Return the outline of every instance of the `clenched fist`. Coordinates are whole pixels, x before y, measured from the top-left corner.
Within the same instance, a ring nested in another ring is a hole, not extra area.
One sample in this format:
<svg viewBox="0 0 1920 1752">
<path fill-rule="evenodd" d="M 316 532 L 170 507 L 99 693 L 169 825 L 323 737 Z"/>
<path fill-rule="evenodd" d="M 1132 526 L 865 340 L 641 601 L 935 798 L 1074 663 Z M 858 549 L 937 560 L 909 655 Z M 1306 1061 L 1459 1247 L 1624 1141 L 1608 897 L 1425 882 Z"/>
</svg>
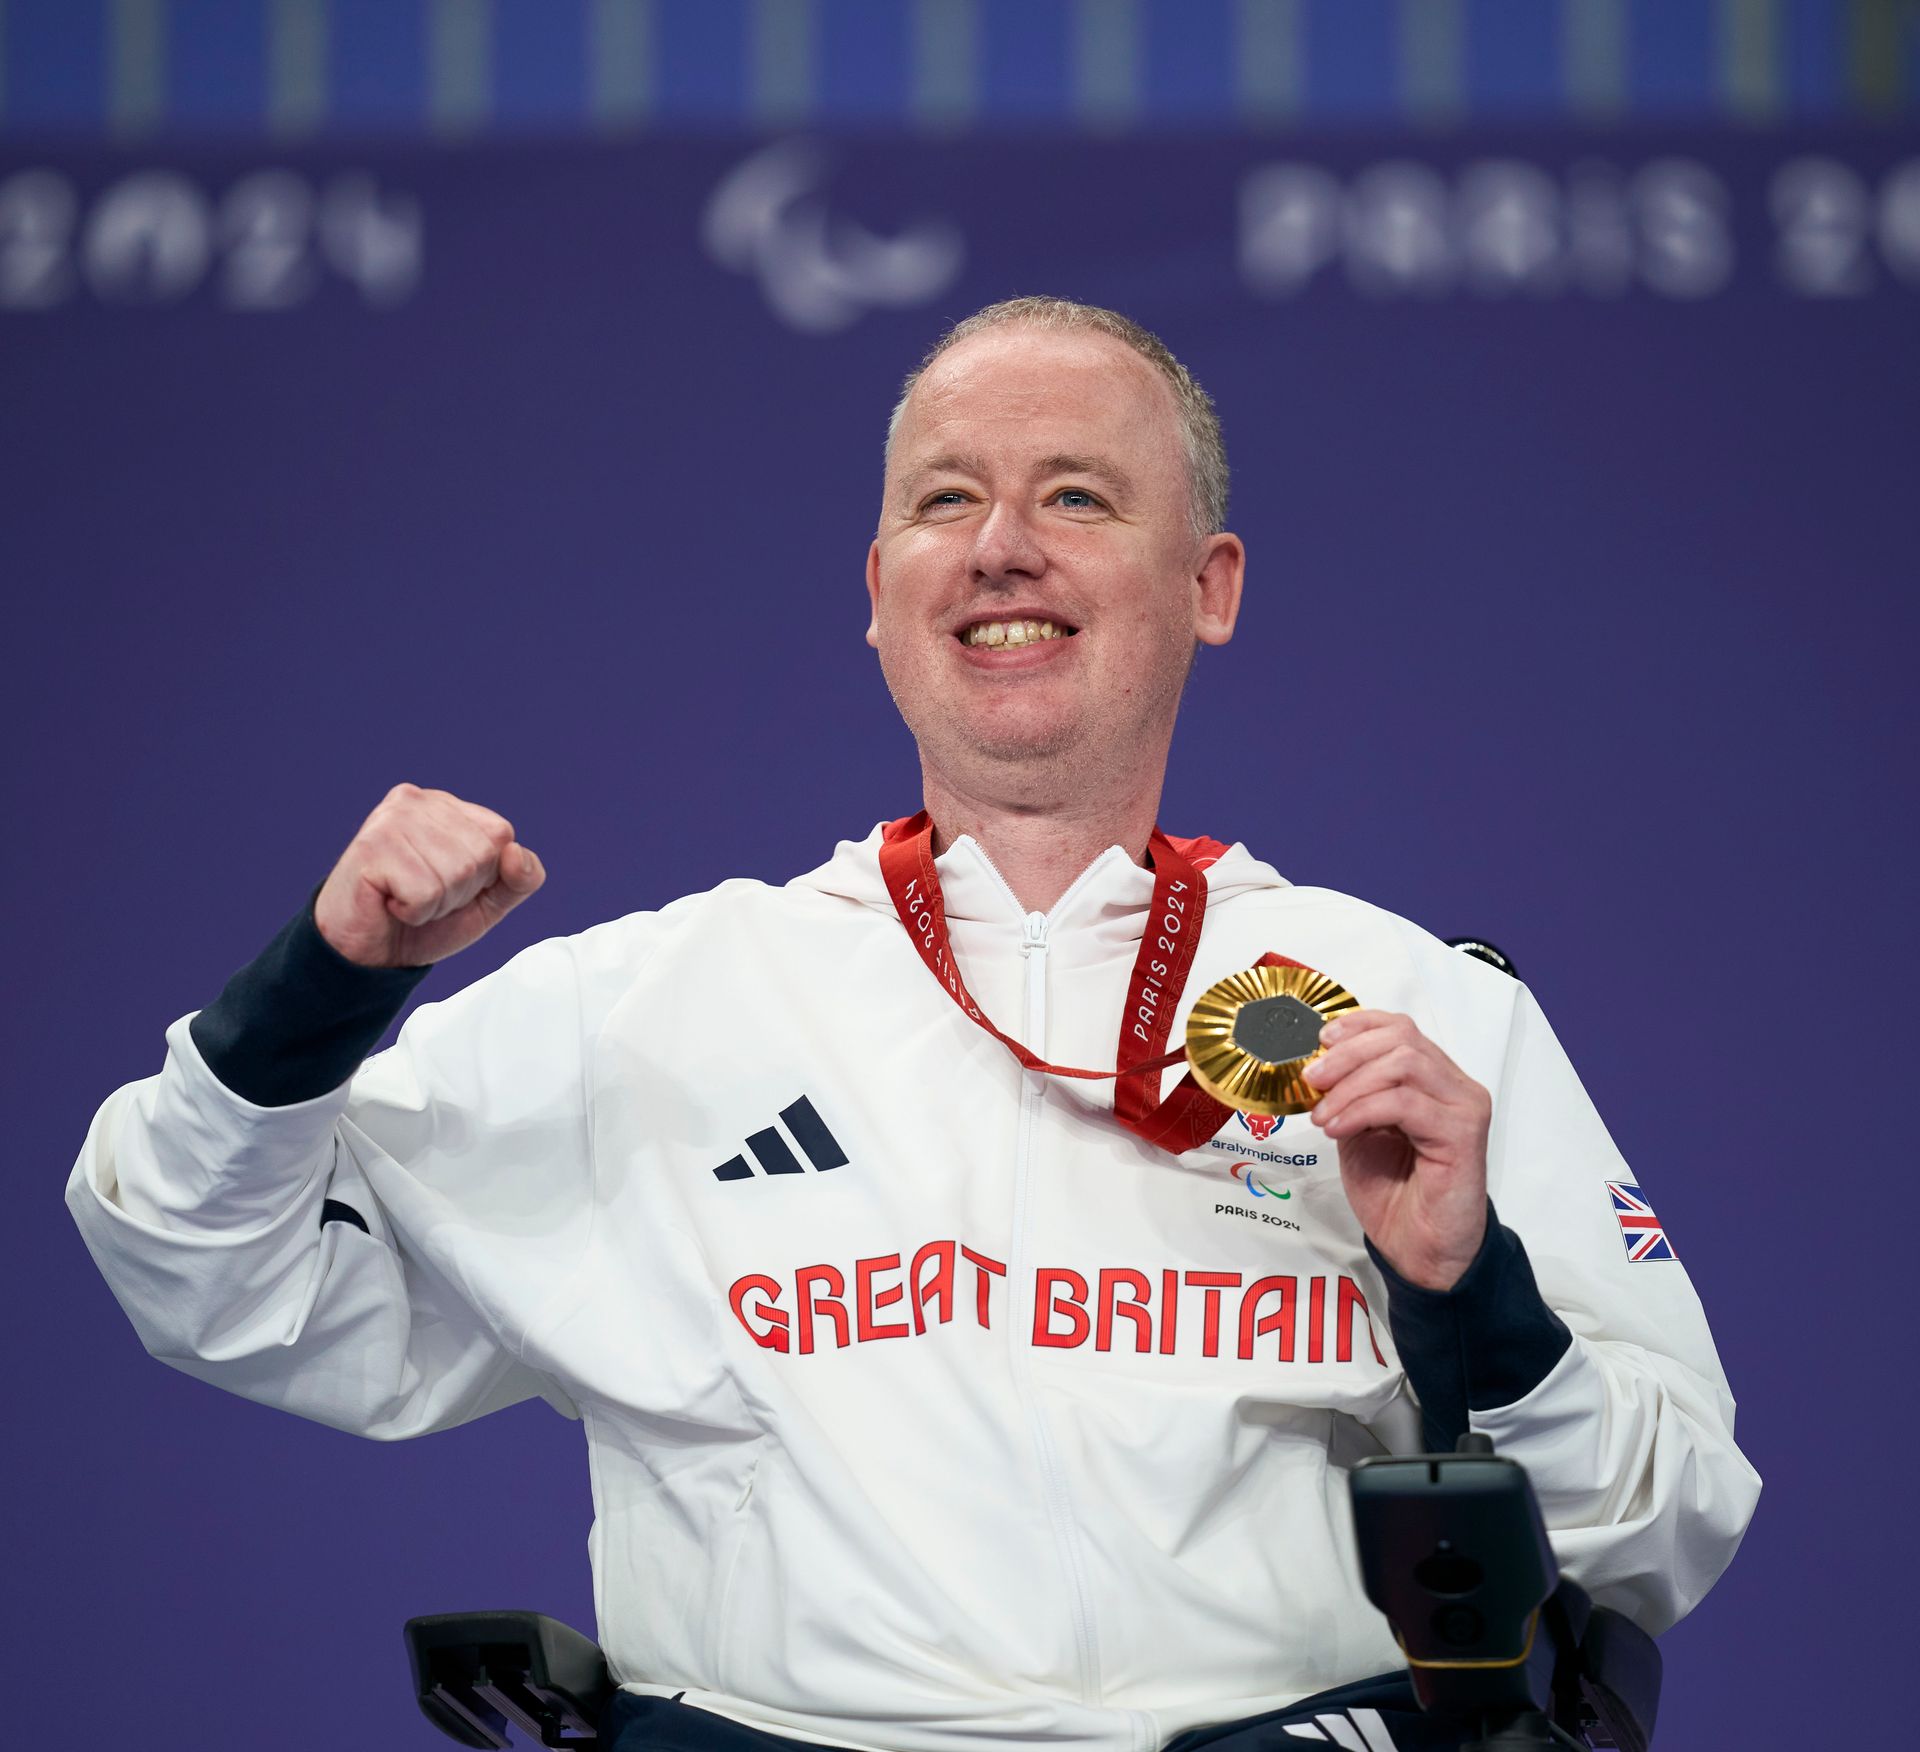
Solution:
<svg viewBox="0 0 1920 1752">
<path fill-rule="evenodd" d="M 315 901 L 315 920 L 325 940 L 346 959 L 366 967 L 421 966 L 437 962 L 470 945 L 545 882 L 545 872 L 537 856 L 516 841 L 512 825 L 492 811 L 439 791 L 402 783 L 391 790 L 364 823 L 328 877 Z"/>
</svg>

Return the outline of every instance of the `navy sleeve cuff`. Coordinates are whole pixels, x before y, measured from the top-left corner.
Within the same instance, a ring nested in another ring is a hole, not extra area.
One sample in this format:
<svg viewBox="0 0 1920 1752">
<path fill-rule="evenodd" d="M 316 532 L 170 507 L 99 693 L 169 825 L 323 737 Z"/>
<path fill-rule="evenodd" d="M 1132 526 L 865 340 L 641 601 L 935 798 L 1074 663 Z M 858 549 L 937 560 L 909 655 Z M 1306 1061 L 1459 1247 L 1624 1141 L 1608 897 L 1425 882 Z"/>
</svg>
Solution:
<svg viewBox="0 0 1920 1752">
<path fill-rule="evenodd" d="M 194 1043 L 219 1082 L 243 1098 L 261 1107 L 287 1106 L 327 1094 L 348 1080 L 375 1046 L 429 968 L 367 969 L 342 957 L 319 932 L 311 899 L 256 959 L 233 976 L 218 999 L 194 1017 L 190 1026 Z"/>
<path fill-rule="evenodd" d="M 1533 1390 L 1555 1367 L 1571 1343 L 1572 1333 L 1541 1297 L 1520 1237 L 1501 1225 L 1489 1201 L 1486 1238 L 1472 1263 L 1450 1291 L 1429 1291 L 1402 1278 L 1369 1240 L 1368 1252 L 1389 1286 L 1389 1322 L 1399 1357 L 1423 1412 L 1423 1437 L 1432 1453 L 1450 1453 L 1468 1428 L 1470 1412 L 1509 1405 Z"/>
</svg>

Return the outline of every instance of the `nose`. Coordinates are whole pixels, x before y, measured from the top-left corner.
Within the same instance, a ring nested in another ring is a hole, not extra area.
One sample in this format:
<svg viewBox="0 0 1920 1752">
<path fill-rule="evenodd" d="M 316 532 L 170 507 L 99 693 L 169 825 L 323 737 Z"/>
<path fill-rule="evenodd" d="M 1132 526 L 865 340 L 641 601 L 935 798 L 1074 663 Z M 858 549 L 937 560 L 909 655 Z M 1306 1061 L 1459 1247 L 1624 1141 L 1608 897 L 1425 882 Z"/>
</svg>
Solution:
<svg viewBox="0 0 1920 1752">
<path fill-rule="evenodd" d="M 994 504 L 977 528 L 970 560 L 974 581 L 987 586 L 1010 586 L 1036 580 L 1046 571 L 1047 561 L 1036 532 L 1019 506 L 1003 502 Z"/>
</svg>

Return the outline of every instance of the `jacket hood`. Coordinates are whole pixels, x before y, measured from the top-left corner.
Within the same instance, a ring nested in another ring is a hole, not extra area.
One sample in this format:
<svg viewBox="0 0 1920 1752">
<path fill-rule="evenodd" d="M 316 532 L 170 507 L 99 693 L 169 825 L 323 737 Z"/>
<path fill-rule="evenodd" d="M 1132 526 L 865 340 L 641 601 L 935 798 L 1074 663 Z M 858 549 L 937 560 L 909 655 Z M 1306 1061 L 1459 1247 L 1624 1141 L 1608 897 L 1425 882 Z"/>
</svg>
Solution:
<svg viewBox="0 0 1920 1752">
<path fill-rule="evenodd" d="M 950 918 L 959 919 L 1023 916 L 1020 905 L 978 842 L 964 834 L 936 859 Z M 827 863 L 792 880 L 790 887 L 807 888 L 864 905 L 890 917 L 895 912 L 880 871 L 878 852 L 884 822 L 859 840 L 842 840 Z M 1118 908 L 1145 914 L 1152 898 L 1152 873 L 1134 863 L 1120 847 L 1112 846 L 1098 856 L 1068 889 L 1054 909 L 1054 917 L 1071 909 L 1076 895 L 1089 888 L 1100 889 L 1103 912 Z M 1201 840 L 1190 851 L 1206 876 L 1210 906 L 1251 891 L 1284 889 L 1291 886 L 1273 867 L 1255 858 L 1240 842 L 1220 849 L 1218 842 Z"/>
</svg>

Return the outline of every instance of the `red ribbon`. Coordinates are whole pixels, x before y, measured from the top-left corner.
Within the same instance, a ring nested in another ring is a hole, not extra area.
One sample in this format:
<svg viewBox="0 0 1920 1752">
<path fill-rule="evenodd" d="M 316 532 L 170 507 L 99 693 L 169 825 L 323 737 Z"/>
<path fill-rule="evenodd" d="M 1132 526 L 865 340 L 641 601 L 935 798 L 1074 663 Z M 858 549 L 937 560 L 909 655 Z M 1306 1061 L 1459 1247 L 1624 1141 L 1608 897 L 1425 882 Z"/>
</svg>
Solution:
<svg viewBox="0 0 1920 1752">
<path fill-rule="evenodd" d="M 1025 1069 L 1042 1074 L 1088 1080 L 1116 1077 L 1114 1113 L 1120 1124 L 1154 1146 L 1178 1155 L 1208 1140 L 1227 1121 L 1231 1110 L 1205 1092 L 1189 1073 L 1165 1099 L 1156 1101 L 1157 1083 L 1146 1079 L 1187 1058 L 1184 1049 L 1166 1050 L 1174 1013 L 1190 971 L 1206 909 L 1207 886 L 1201 870 L 1225 849 L 1209 839 L 1173 840 L 1155 828 L 1147 847 L 1155 878 L 1151 910 L 1132 974 L 1112 1071 L 1090 1070 L 1047 1063 L 993 1024 L 972 998 L 955 962 L 932 846 L 933 826 L 926 812 L 885 825 L 878 854 L 882 875 L 902 923 L 924 963 L 964 1014 L 1008 1048 Z M 1268 954 L 1260 965 L 1292 964 Z"/>
</svg>

